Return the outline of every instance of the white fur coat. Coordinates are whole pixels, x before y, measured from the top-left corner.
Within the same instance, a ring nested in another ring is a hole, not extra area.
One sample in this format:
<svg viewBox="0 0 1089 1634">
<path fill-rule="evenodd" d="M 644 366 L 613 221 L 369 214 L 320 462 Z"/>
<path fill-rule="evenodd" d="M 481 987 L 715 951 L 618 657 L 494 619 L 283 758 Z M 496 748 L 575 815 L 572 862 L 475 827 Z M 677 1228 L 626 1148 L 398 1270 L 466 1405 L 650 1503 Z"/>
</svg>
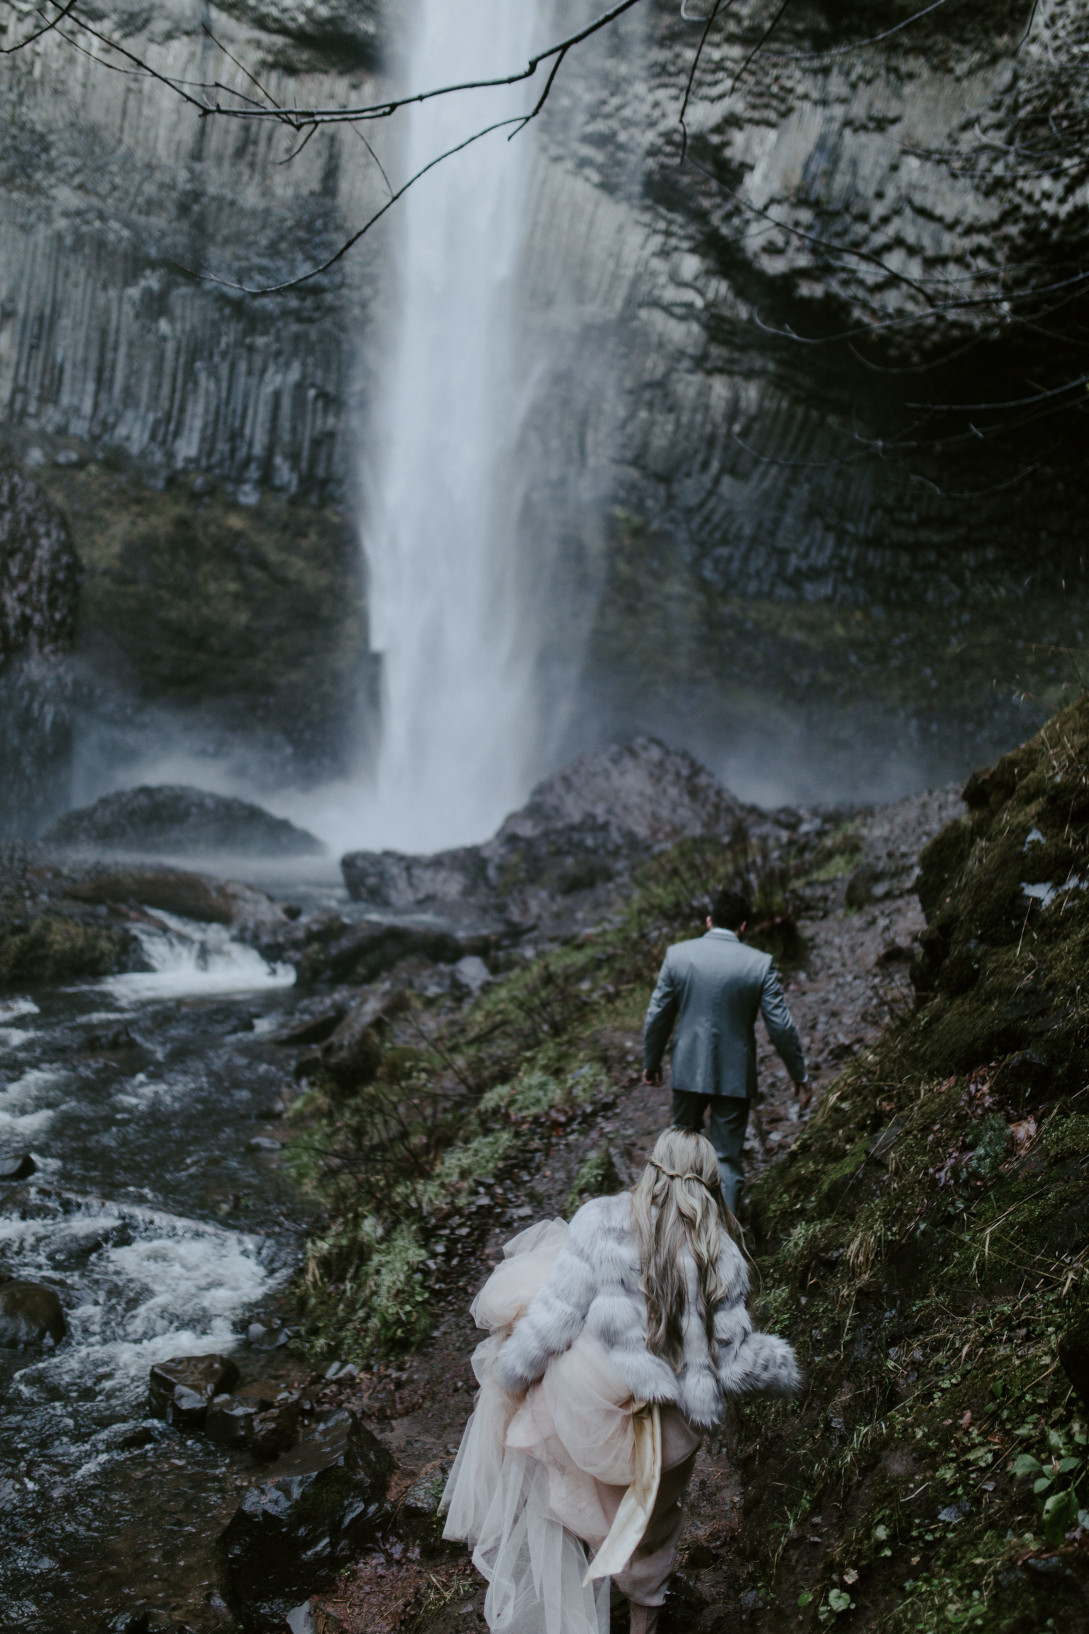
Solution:
<svg viewBox="0 0 1089 1634">
<path fill-rule="evenodd" d="M 511 1392 L 522 1393 L 542 1376 L 550 1358 L 565 1351 L 584 1330 L 600 1343 L 637 1400 L 676 1404 L 691 1424 L 705 1429 L 721 1421 L 724 1396 L 754 1391 L 787 1394 L 798 1389 L 799 1376 L 792 1348 L 785 1340 L 753 1329 L 745 1304 L 749 1284 L 745 1260 L 734 1241 L 723 1230 L 718 1268 L 729 1292 L 713 1313 L 718 1365 L 712 1358 L 699 1305 L 695 1260 L 685 1254 L 689 1294 L 683 1329 L 683 1361 L 678 1370 L 646 1348 L 646 1310 L 637 1245 L 631 1227 L 631 1195 L 626 1193 L 591 1200 L 578 1211 L 546 1281 L 498 1353 L 498 1381 Z"/>
</svg>

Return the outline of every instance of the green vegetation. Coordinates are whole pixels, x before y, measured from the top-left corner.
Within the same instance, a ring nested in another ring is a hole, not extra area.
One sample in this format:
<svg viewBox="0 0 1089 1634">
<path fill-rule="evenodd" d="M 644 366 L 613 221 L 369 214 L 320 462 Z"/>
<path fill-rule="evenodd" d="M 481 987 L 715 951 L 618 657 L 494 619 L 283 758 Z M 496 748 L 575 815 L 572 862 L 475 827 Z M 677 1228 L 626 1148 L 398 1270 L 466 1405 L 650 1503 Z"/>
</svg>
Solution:
<svg viewBox="0 0 1089 1634">
<path fill-rule="evenodd" d="M 1089 701 L 1083 700 L 967 787 L 968 818 L 944 831 L 923 854 L 921 894 L 929 919 L 915 976 L 921 1005 L 839 1078 L 790 1154 L 762 1180 L 756 1199 L 764 1242 L 762 1322 L 794 1339 L 809 1381 L 799 1404 L 745 1407 L 752 1436 L 745 1458 L 757 1501 L 746 1513 L 752 1543 L 762 1549 L 765 1586 L 793 1627 L 857 1621 L 895 1634 L 964 1626 L 1016 1634 L 1069 1624 L 1071 1586 L 1084 1581 L 1084 1412 L 1057 1357 L 1057 1341 L 1089 1312 L 1089 994 L 1089 895 L 1078 882 L 1089 877 Z M 833 1545 L 814 1578 L 793 1542 L 807 1516 L 821 1514 Z"/>
<path fill-rule="evenodd" d="M 334 758 L 347 712 L 358 706 L 360 653 L 366 649 L 366 615 L 358 540 L 351 524 L 337 511 L 265 496 L 254 506 L 242 506 L 213 489 L 199 494 L 180 482 L 158 491 L 93 462 L 83 467 L 43 467 L 38 476 L 66 509 L 83 569 L 77 649 L 104 682 L 113 681 L 143 701 L 211 712 L 236 727 L 274 733 L 310 762 Z"/>
<path fill-rule="evenodd" d="M 442 1256 L 472 1245 L 472 1201 L 513 1163 L 522 1171 L 536 1139 L 589 1119 L 611 1102 L 627 1064 L 616 1057 L 615 1031 L 637 1028 L 666 945 L 701 928 L 708 879 L 741 879 L 760 904 L 768 937 L 777 946 L 790 928 L 788 880 L 739 835 L 732 841 L 685 841 L 648 863 L 617 922 L 531 960 L 519 961 L 465 1010 L 416 997 L 393 1020 L 373 1069 L 354 1085 L 321 1081 L 295 1107 L 299 1133 L 290 1155 L 297 1177 L 328 1204 L 328 1221 L 309 1243 L 303 1294 L 307 1317 L 317 1341 L 343 1355 L 412 1347 L 428 1333 L 434 1305 L 429 1290 Z M 606 1147 L 588 1156 L 567 1200 L 568 1213 L 590 1192 L 620 1184 Z"/>
<path fill-rule="evenodd" d="M 929 1634 L 946 1627 L 1020 1634 L 1067 1627 L 1086 1572 L 1085 1412 L 1056 1353 L 1060 1339 L 1089 1320 L 1089 889 L 1089 701 L 1081 701 L 968 787 L 968 818 L 944 831 L 923 854 L 921 893 L 929 920 L 914 973 L 921 1003 L 837 1079 L 792 1150 L 755 1189 L 752 1226 L 762 1248 L 756 1320 L 795 1342 L 808 1382 L 798 1403 L 746 1403 L 740 1412 L 746 1501 L 740 1548 L 777 1628 L 864 1627 L 887 1634 Z M 597 1118 L 626 1070 L 616 1036 L 636 1028 L 665 945 L 700 927 L 708 879 L 743 878 L 786 918 L 793 887 L 860 853 L 851 825 L 769 864 L 739 835 L 731 842 L 687 841 L 651 860 L 612 922 L 509 970 L 464 1010 L 416 998 L 393 1022 L 376 1076 L 350 1090 L 319 1085 L 306 1100 L 296 1160 L 330 1205 L 326 1229 L 310 1243 L 305 1300 L 317 1334 L 340 1354 L 415 1345 L 428 1331 L 440 1267 L 479 1263 L 476 1208 L 507 1175 L 525 1175 L 545 1136 Z M 618 1182 L 607 1142 L 589 1140 L 564 1210 Z M 807 1529 L 819 1526 L 822 1550 L 806 1549 Z"/>
<path fill-rule="evenodd" d="M 29 917 L 0 917 L 0 988 L 42 982 L 64 982 L 103 976 L 128 967 L 126 961 L 132 946 L 131 933 L 117 927 L 92 925 L 56 912 Z"/>
</svg>

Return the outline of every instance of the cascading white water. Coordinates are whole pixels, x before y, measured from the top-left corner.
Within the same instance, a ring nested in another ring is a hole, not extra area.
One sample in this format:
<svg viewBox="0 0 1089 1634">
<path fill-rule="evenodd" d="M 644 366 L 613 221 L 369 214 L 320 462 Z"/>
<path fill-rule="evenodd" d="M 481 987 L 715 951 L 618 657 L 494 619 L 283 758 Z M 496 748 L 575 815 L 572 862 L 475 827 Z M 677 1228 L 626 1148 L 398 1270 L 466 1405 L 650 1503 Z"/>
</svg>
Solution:
<svg viewBox="0 0 1089 1634">
<path fill-rule="evenodd" d="M 377 466 L 370 488 L 365 540 L 371 583 L 372 644 L 384 657 L 383 719 L 374 798 L 359 815 L 364 843 L 417 851 L 482 840 L 525 795 L 535 729 L 533 634 L 522 615 L 517 554 L 517 513 L 522 484 L 517 451 L 532 369 L 519 324 L 516 283 L 524 237 L 533 127 L 508 142 L 500 129 L 440 165 L 410 191 L 402 207 L 398 328 L 379 401 Z M 427 89 L 520 68 L 543 37 L 547 0 L 418 0 L 405 76 L 412 89 Z M 532 105 L 534 84 L 507 91 L 462 92 L 410 110 L 404 164 L 410 174 L 476 130 Z"/>
</svg>

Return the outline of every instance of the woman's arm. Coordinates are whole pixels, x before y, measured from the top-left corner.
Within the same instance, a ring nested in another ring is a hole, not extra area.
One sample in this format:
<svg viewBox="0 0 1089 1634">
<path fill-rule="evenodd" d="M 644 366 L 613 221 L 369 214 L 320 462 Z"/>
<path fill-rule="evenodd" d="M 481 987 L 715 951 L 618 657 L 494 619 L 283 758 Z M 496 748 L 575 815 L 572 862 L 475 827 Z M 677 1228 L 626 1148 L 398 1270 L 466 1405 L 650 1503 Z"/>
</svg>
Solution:
<svg viewBox="0 0 1089 1634">
<path fill-rule="evenodd" d="M 546 1280 L 499 1351 L 496 1366 L 498 1381 L 510 1393 L 522 1394 L 542 1376 L 550 1358 L 567 1350 L 581 1332 L 597 1283 L 587 1221 L 583 1217 L 594 1205 L 588 1203 L 572 1219 L 564 1245 L 553 1263 Z"/>
<path fill-rule="evenodd" d="M 783 1395 L 794 1395 L 800 1387 L 800 1375 L 792 1347 L 784 1339 L 754 1329 L 745 1302 L 749 1279 L 740 1253 L 731 1240 L 723 1243 L 719 1267 L 729 1288 L 728 1296 L 714 1309 L 714 1332 L 718 1347 L 718 1375 L 723 1392 L 732 1395 L 754 1392 Z"/>
</svg>

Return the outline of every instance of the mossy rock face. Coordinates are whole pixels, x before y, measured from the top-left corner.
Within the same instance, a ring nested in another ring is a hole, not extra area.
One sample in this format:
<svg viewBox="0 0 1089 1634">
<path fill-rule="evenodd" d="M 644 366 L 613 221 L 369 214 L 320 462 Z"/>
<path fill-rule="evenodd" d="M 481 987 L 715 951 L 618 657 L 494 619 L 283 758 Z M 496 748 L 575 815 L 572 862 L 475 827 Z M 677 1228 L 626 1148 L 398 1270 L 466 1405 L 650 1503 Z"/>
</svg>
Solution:
<svg viewBox="0 0 1089 1634">
<path fill-rule="evenodd" d="M 47 912 L 28 918 L 15 917 L 0 919 L 0 988 L 95 978 L 123 971 L 146 968 L 138 941 L 132 933 L 120 927 L 90 924 L 57 912 Z"/>
<path fill-rule="evenodd" d="M 253 506 L 179 484 L 157 491 L 92 463 L 79 469 L 48 469 L 43 478 L 67 509 L 83 575 L 76 649 L 96 688 L 146 707 L 165 707 L 235 732 L 262 735 L 286 745 L 303 770 L 337 769 L 352 712 L 367 708 L 370 682 L 361 545 L 353 523 L 337 510 L 266 496 Z"/>
<path fill-rule="evenodd" d="M 1084 698 L 1055 717 L 1038 735 L 987 771 L 974 774 L 964 791 L 971 817 L 952 824 L 927 847 L 920 860 L 920 897 L 928 922 L 913 976 L 920 997 L 929 1000 L 909 1040 L 913 1060 L 926 1068 L 964 1071 L 987 1060 L 1030 1048 L 1047 1064 L 1051 1090 L 1082 1088 L 1089 1055 L 1089 1019 L 1081 994 L 1089 961 L 1089 700 Z"/>
<path fill-rule="evenodd" d="M 1009 1634 L 1076 1625 L 1063 1595 L 1084 1592 L 1089 1572 L 1076 1516 L 1089 1494 L 1084 1405 L 1071 1392 L 1085 1383 L 1084 1333 L 1089 1330 L 1089 992 L 1089 889 L 1089 699 L 1060 713 L 1029 742 L 968 782 L 968 815 L 943 831 L 921 856 L 920 895 L 929 921 L 915 969 L 919 1006 L 852 1063 L 824 1099 L 794 1147 L 755 1187 L 754 1214 L 765 1232 L 759 1324 L 791 1338 L 807 1385 L 796 1406 L 746 1405 L 744 1540 L 771 1587 L 766 1629 L 810 1629 L 838 1618 L 850 1583 L 853 1627 L 906 1634 L 953 1625 Z M 824 1519 L 825 1562 L 804 1550 L 805 1515 Z"/>
</svg>

